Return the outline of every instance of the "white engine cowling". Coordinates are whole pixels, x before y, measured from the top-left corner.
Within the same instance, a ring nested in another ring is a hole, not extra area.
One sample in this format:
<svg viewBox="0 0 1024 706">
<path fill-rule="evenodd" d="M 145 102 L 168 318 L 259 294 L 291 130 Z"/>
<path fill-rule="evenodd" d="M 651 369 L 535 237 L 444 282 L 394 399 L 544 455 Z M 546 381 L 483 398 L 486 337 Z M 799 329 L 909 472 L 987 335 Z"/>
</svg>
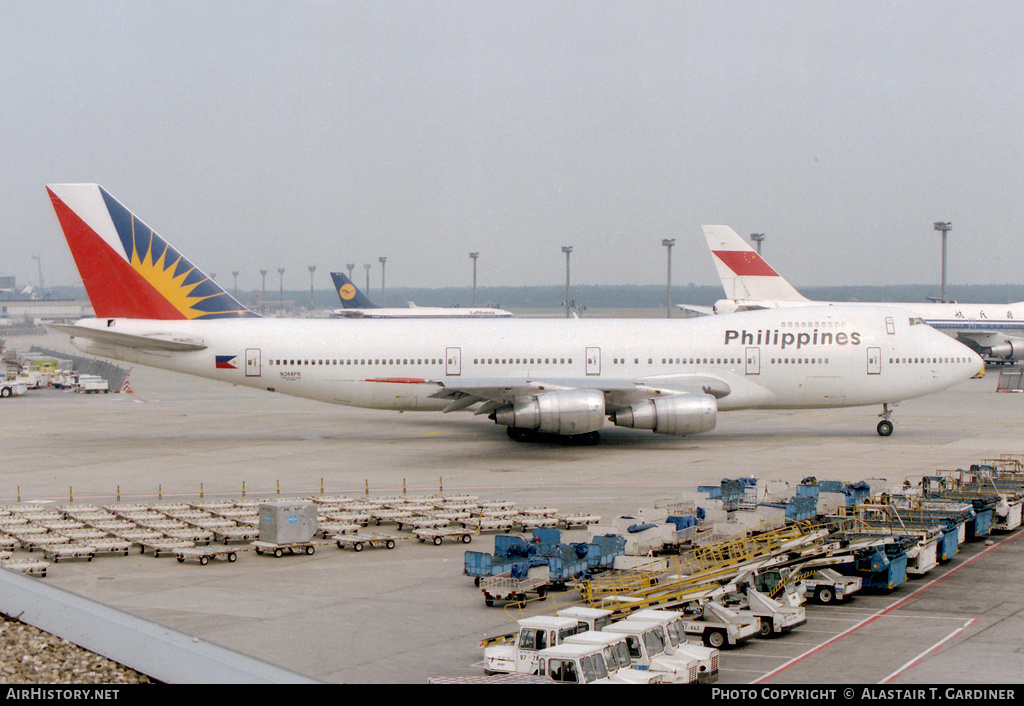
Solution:
<svg viewBox="0 0 1024 706">
<path fill-rule="evenodd" d="M 653 398 L 626 409 L 616 411 L 611 418 L 616 426 L 650 429 L 657 433 L 680 435 L 700 434 L 715 429 L 717 413 L 717 402 L 713 396 L 701 394 L 681 394 Z"/>
<path fill-rule="evenodd" d="M 713 306 L 713 310 L 715 314 L 733 313 L 739 308 L 736 300 L 724 299 L 722 300 L 718 300 Z"/>
<path fill-rule="evenodd" d="M 497 410 L 492 417 L 496 423 L 508 426 L 562 435 L 583 434 L 599 430 L 605 423 L 605 404 L 603 392 L 596 390 L 579 389 L 544 393 L 510 406 Z"/>
<path fill-rule="evenodd" d="M 992 346 L 986 349 L 987 354 L 991 357 L 1009 360 L 1024 360 L 1024 340 L 1011 338 L 1001 343 Z"/>
</svg>

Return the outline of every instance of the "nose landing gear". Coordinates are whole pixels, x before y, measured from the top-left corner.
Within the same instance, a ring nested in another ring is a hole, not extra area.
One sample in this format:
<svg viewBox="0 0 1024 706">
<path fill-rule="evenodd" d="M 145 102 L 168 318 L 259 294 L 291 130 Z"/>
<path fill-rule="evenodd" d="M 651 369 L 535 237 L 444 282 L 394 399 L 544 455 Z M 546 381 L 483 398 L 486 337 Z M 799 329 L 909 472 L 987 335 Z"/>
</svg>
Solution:
<svg viewBox="0 0 1024 706">
<path fill-rule="evenodd" d="M 894 425 L 889 419 L 892 413 L 889 403 L 883 403 L 883 412 L 879 415 L 882 419 L 877 426 L 877 432 L 879 436 L 886 437 L 890 436 L 894 430 Z"/>
</svg>

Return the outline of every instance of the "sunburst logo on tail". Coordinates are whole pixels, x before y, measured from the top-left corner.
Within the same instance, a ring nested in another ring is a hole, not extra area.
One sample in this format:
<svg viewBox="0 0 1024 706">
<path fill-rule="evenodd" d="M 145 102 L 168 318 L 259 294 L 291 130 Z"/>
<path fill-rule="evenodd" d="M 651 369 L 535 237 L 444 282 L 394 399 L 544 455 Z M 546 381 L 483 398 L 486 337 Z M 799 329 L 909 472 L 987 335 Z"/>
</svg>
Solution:
<svg viewBox="0 0 1024 706">
<path fill-rule="evenodd" d="M 177 251 L 109 194 L 100 189 L 130 265 L 174 307 L 187 319 L 257 316 L 254 312 L 248 310 Z"/>
</svg>

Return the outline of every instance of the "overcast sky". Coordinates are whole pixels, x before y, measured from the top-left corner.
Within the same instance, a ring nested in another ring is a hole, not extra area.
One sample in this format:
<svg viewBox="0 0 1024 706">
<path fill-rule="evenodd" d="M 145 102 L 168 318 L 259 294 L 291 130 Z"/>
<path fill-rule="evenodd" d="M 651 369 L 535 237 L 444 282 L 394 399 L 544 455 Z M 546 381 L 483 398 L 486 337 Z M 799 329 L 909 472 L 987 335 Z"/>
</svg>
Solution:
<svg viewBox="0 0 1024 706">
<path fill-rule="evenodd" d="M 268 288 L 278 288 L 277 267 L 286 267 L 284 288 L 309 287 L 308 265 L 316 265 L 316 287 L 328 288 L 328 272 L 356 262 L 359 284 L 372 262 L 372 285 L 379 286 L 379 256 L 387 256 L 388 286 L 470 286 L 470 251 L 479 251 L 479 285 L 545 285 L 565 283 L 564 245 L 572 245 L 572 280 L 588 284 L 664 284 L 666 238 L 674 238 L 673 283 L 718 284 L 699 225 L 727 223 L 743 235 L 765 232 L 764 255 L 796 286 L 940 282 L 940 240 L 932 222 L 950 220 L 949 283 L 1024 283 L 1024 5 L 1018 1 L 710 0 L 705 2 L 501 1 L 95 1 L 0 0 L 0 272 L 36 284 L 39 254 L 46 285 L 80 281 L 43 186 L 52 182 L 98 182 L 200 267 L 227 285 L 236 269 L 241 290 L 260 287 L 259 269 L 269 269 Z"/>
</svg>

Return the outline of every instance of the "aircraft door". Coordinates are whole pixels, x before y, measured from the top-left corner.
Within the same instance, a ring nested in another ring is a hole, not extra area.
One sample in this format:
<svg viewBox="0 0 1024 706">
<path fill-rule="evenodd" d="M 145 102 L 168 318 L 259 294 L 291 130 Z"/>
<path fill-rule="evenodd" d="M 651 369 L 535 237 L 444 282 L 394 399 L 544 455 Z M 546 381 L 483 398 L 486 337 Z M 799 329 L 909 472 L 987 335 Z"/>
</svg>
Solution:
<svg viewBox="0 0 1024 706">
<path fill-rule="evenodd" d="M 446 348 L 446 375 L 453 376 L 457 376 L 461 375 L 461 349 L 457 347 Z"/>
<path fill-rule="evenodd" d="M 255 348 L 246 349 L 245 356 L 245 373 L 246 377 L 257 377 L 261 376 L 261 349 Z"/>
<path fill-rule="evenodd" d="M 601 375 L 601 351 L 599 347 L 586 347 L 586 375 Z"/>
<path fill-rule="evenodd" d="M 760 349 L 756 347 L 748 347 L 745 351 L 745 373 L 748 375 L 759 375 L 760 371 Z"/>
<path fill-rule="evenodd" d="M 881 350 L 877 347 L 869 347 L 867 350 L 867 374 L 872 375 L 880 374 L 881 370 Z"/>
</svg>

